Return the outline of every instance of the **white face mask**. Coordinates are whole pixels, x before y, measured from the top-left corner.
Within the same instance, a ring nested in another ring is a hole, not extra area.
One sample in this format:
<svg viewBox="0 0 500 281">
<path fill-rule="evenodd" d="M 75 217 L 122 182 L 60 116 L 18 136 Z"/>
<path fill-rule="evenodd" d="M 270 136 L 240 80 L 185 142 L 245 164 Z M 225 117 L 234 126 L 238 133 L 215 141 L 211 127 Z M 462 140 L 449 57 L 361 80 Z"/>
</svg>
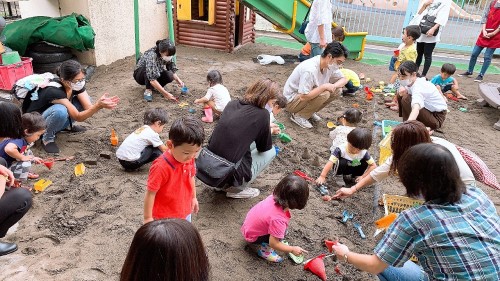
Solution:
<svg viewBox="0 0 500 281">
<path fill-rule="evenodd" d="M 85 80 L 80 81 L 75 83 L 71 82 L 70 85 L 72 90 L 77 91 L 82 90 L 85 85 Z"/>
<path fill-rule="evenodd" d="M 162 59 L 167 62 L 170 62 L 172 60 L 172 56 L 162 56 Z"/>
<path fill-rule="evenodd" d="M 410 79 L 406 79 L 404 80 L 400 80 L 399 82 L 401 86 L 406 87 L 411 84 L 411 83 Z"/>
<path fill-rule="evenodd" d="M 266 104 L 265 107 L 265 109 L 269 111 L 270 112 L 272 112 L 272 107 L 268 105 L 270 104 Z"/>
</svg>

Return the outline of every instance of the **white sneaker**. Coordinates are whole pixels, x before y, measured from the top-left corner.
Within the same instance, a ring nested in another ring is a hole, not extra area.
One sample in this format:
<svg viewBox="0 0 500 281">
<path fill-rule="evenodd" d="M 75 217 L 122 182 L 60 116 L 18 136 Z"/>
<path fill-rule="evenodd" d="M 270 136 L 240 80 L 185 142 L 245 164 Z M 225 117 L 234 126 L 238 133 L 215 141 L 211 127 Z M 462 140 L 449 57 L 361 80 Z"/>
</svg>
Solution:
<svg viewBox="0 0 500 281">
<path fill-rule="evenodd" d="M 313 127 L 311 123 L 306 119 L 302 117 L 298 116 L 297 116 L 294 114 L 292 114 L 290 118 L 291 120 L 292 121 L 298 125 L 303 128 L 308 128 L 308 129 Z"/>
<path fill-rule="evenodd" d="M 318 122 L 322 120 L 322 118 L 318 115 L 315 113 L 313 113 L 311 117 L 312 120 L 316 122 Z"/>
<path fill-rule="evenodd" d="M 230 198 L 241 199 L 247 199 L 257 197 L 260 193 L 259 189 L 249 187 L 245 187 L 242 191 L 234 187 L 229 187 L 231 188 L 227 189 L 226 197 Z"/>
</svg>

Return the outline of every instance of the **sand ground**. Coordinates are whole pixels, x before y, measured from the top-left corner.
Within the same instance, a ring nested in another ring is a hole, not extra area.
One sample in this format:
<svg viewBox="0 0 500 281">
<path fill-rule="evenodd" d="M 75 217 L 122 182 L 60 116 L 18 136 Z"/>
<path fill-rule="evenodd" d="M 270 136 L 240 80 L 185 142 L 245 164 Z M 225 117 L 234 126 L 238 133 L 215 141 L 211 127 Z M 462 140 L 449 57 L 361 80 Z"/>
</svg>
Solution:
<svg viewBox="0 0 500 281">
<path fill-rule="evenodd" d="M 66 162 L 57 162 L 51 171 L 39 166 L 34 169 L 44 178 L 53 180 L 54 184 L 45 191 L 35 195 L 33 207 L 20 223 L 16 231 L 8 235 L 5 240 L 18 243 L 19 251 L 0 258 L 0 280 L 117 280 L 130 243 L 135 232 L 142 224 L 142 205 L 149 165 L 136 172 L 128 173 L 123 170 L 114 155 L 109 160 L 98 156 L 103 151 L 115 152 L 109 141 L 110 129 L 114 127 L 122 140 L 142 123 L 142 115 L 146 108 L 162 106 L 168 109 L 171 120 L 188 113 L 187 108 L 196 108 L 195 116 L 201 117 L 201 109 L 191 104 L 195 98 L 203 96 L 207 88 L 205 77 L 209 69 L 218 69 L 223 75 L 224 83 L 234 98 L 242 95 L 249 84 L 261 77 L 269 77 L 283 85 L 296 64 L 262 66 L 252 60 L 259 54 L 284 55 L 295 55 L 295 51 L 259 44 L 246 46 L 231 54 L 205 49 L 178 46 L 179 75 L 190 89 L 189 94 L 180 97 L 181 101 L 189 102 L 189 106 L 182 108 L 156 94 L 152 103 L 142 101 L 143 88 L 135 83 L 132 77 L 134 58 L 130 57 L 99 68 L 86 88 L 95 99 L 106 91 L 121 98 L 119 107 L 112 111 L 103 110 L 82 125 L 92 128 L 84 133 L 74 134 L 62 133 L 57 136 L 62 150 L 61 155 L 74 155 L 76 159 Z M 375 120 L 398 120 L 397 113 L 388 110 L 381 104 L 382 98 L 379 94 L 371 101 L 366 101 L 362 93 L 354 98 L 338 98 L 319 114 L 325 119 L 310 130 L 301 129 L 290 122 L 288 112 L 276 117 L 287 126 L 286 132 L 294 139 L 290 144 L 277 143 L 282 152 L 253 185 L 261 190 L 260 197 L 248 200 L 231 200 L 219 193 L 213 193 L 197 180 L 200 211 L 193 219 L 193 223 L 199 230 L 207 248 L 211 264 L 212 280 L 319 280 L 288 259 L 281 264 L 269 264 L 248 250 L 239 230 L 247 211 L 256 203 L 266 197 L 281 178 L 295 169 L 299 169 L 314 177 L 318 176 L 322 167 L 312 166 L 312 160 L 318 155 L 322 166 L 327 160 L 330 143 L 326 121 L 334 119 L 356 102 L 365 115 L 361 126 L 374 130 L 374 139 L 371 151 L 377 159 L 381 129 L 372 125 Z M 374 229 L 373 221 L 382 216 L 383 208 L 377 206 L 376 199 L 381 193 L 405 194 L 401 185 L 395 178 L 361 191 L 351 198 L 341 202 L 323 202 L 318 192 L 312 189 L 308 204 L 304 210 L 293 210 L 287 240 L 310 251 L 309 258 L 326 251 L 322 241 L 326 238 L 338 238 L 355 252 L 370 253 L 381 236 L 373 238 Z M 478 105 L 474 102 L 478 97 L 477 84 L 470 79 L 456 77 L 469 101 L 449 102 L 450 111 L 442 132 L 436 135 L 476 152 L 500 178 L 499 133 L 491 127 L 499 118 L 499 110 Z M 325 262 L 330 280 L 374 280 L 374 276 L 361 272 L 350 265 L 338 264 L 343 275 L 337 275 L 333 269 L 337 262 L 329 258 Z M 359 62 L 347 61 L 345 67 L 364 73 L 374 81 L 369 86 L 375 85 L 379 80 L 389 80 L 390 74 L 386 67 L 367 65 Z M 351 224 L 344 224 L 340 221 L 342 210 L 350 210 L 362 225 L 368 239 L 361 239 Z M 73 169 L 76 164 L 97 159 L 97 165 L 87 165 L 86 175 L 79 177 L 73 176 Z M 500 204 L 500 193 L 488 187 L 483 187 L 498 208 Z M 291 159 L 301 155 L 307 147 L 313 158 L 293 163 Z M 328 185 L 332 191 L 337 189 L 334 178 L 330 175 Z M 206 135 L 210 136 L 215 124 L 205 124 Z M 179 87 L 168 85 L 167 89 L 175 94 L 180 95 Z M 499 76 L 487 75 L 484 80 L 491 82 L 499 80 Z M 37 145 L 33 152 L 42 157 L 46 156 Z M 467 107 L 467 112 L 458 111 L 459 106 Z M 432 68 L 430 74 L 437 74 L 438 68 Z M 166 130 L 161 135 L 164 140 L 167 136 Z"/>
</svg>

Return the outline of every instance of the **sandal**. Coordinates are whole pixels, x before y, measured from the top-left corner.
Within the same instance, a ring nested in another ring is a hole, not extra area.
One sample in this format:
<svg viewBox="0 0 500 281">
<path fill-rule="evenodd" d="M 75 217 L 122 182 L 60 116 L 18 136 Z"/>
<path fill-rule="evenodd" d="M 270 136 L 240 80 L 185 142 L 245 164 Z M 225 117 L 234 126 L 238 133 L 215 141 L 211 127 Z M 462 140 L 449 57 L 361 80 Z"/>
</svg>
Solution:
<svg viewBox="0 0 500 281">
<path fill-rule="evenodd" d="M 39 175 L 34 173 L 29 172 L 28 175 L 28 179 L 38 179 L 39 177 Z"/>
<path fill-rule="evenodd" d="M 274 249 L 270 247 L 268 243 L 262 243 L 259 250 L 257 252 L 258 256 L 261 257 L 266 260 L 272 262 L 279 263 L 283 261 L 283 258 L 277 254 L 275 250 Z"/>
</svg>

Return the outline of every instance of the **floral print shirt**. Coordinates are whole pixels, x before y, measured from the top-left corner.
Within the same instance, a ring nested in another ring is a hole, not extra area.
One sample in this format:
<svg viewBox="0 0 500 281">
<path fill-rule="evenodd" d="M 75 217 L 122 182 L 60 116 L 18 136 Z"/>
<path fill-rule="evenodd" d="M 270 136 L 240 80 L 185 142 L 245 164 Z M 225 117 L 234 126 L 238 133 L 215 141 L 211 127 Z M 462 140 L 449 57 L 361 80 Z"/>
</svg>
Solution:
<svg viewBox="0 0 500 281">
<path fill-rule="evenodd" d="M 156 47 L 153 47 L 145 52 L 138 60 L 135 70 L 142 67 L 146 67 L 146 75 L 149 81 L 154 80 L 159 78 L 162 72 L 166 70 L 171 71 L 175 73 L 177 70 L 175 63 L 173 61 L 167 62 L 157 55 L 156 51 Z"/>
</svg>

